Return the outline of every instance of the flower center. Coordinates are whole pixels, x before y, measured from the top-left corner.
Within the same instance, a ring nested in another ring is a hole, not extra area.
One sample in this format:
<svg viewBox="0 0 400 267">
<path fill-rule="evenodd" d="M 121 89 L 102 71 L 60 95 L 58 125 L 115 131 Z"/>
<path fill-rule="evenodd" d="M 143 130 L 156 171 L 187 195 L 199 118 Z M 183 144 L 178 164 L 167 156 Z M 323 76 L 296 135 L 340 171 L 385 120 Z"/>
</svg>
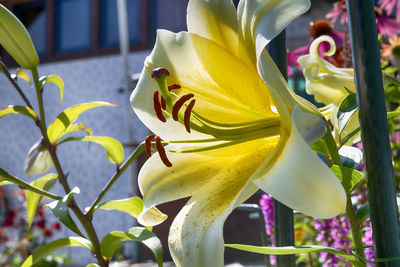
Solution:
<svg viewBox="0 0 400 267">
<path fill-rule="evenodd" d="M 162 143 L 197 144 L 196 148 L 186 149 L 180 151 L 168 150 L 169 152 L 186 153 L 205 151 L 220 148 L 253 140 L 267 137 L 279 135 L 280 131 L 280 119 L 278 114 L 272 116 L 269 115 L 264 118 L 247 122 L 233 123 L 224 123 L 216 122 L 205 117 L 194 110 L 196 99 L 193 93 L 178 95 L 177 91 L 182 87 L 178 84 L 167 84 L 167 76 L 169 76 L 169 71 L 164 68 L 157 68 L 152 71 L 151 77 L 155 79 L 159 88 L 153 92 L 153 104 L 156 117 L 162 122 L 167 122 L 166 117 L 169 117 L 183 125 L 188 133 L 191 133 L 191 129 L 203 134 L 210 136 L 211 138 L 195 140 L 169 141 L 161 141 L 161 138 L 154 135 L 149 135 L 146 139 L 145 143 L 146 147 L 146 152 L 150 157 L 152 148 L 154 148 L 158 151 L 162 161 L 167 167 L 171 167 L 172 163 L 168 160 Z"/>
<path fill-rule="evenodd" d="M 309 35 L 313 38 L 315 39 L 323 35 L 327 35 L 333 32 L 333 28 L 330 22 L 326 20 L 320 19 L 321 20 L 317 20 L 311 24 L 309 31 Z"/>
</svg>

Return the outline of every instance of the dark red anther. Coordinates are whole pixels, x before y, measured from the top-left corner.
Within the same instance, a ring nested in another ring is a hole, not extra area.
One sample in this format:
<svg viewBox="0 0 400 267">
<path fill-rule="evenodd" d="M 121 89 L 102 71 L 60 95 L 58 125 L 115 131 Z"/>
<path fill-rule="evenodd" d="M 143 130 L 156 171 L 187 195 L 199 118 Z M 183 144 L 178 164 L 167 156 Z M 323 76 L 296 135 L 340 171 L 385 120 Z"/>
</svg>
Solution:
<svg viewBox="0 0 400 267">
<path fill-rule="evenodd" d="M 175 84 L 168 85 L 168 90 L 170 91 L 175 89 L 179 89 L 182 87 L 180 85 L 175 83 Z"/>
<path fill-rule="evenodd" d="M 187 131 L 189 134 L 191 131 L 190 126 L 190 122 L 191 112 L 195 103 L 195 99 L 193 99 L 189 104 L 186 109 L 184 113 L 184 124 Z"/>
<path fill-rule="evenodd" d="M 147 136 L 145 140 L 145 152 L 148 157 L 151 157 L 152 152 L 151 151 L 151 144 L 152 140 L 156 137 L 155 136 L 154 134 L 151 134 Z"/>
<path fill-rule="evenodd" d="M 172 109 L 172 115 L 174 120 L 177 121 L 178 121 L 178 114 L 180 109 L 184 103 L 193 97 L 194 97 L 194 94 L 191 93 L 189 94 L 184 95 L 177 100 Z"/>
<path fill-rule="evenodd" d="M 163 110 L 166 110 L 166 102 L 163 96 L 161 96 L 160 100 L 161 98 L 161 106 Z"/>
<path fill-rule="evenodd" d="M 160 68 L 157 68 L 152 71 L 151 78 L 157 78 L 155 79 L 162 77 L 163 75 L 168 76 L 169 76 L 169 72 L 166 68 L 162 67 L 158 67 Z"/>
<path fill-rule="evenodd" d="M 155 113 L 158 119 L 163 122 L 166 122 L 166 120 L 164 116 L 162 111 L 160 102 L 159 97 L 159 93 L 156 89 L 153 94 L 153 102 Z"/>
<path fill-rule="evenodd" d="M 156 138 L 156 148 L 162 161 L 167 167 L 171 167 L 172 165 L 172 164 L 167 157 L 165 149 L 161 142 L 161 139 L 158 135 Z"/>
</svg>

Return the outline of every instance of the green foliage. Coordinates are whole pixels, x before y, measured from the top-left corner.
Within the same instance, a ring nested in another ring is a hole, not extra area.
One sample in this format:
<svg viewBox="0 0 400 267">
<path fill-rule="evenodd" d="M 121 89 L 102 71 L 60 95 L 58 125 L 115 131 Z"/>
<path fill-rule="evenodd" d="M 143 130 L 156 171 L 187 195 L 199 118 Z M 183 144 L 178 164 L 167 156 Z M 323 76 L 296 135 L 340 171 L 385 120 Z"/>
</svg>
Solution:
<svg viewBox="0 0 400 267">
<path fill-rule="evenodd" d="M 74 187 L 71 191 L 70 193 L 69 193 L 60 200 L 57 200 L 50 203 L 46 205 L 46 206 L 50 208 L 59 221 L 61 221 L 63 224 L 76 233 L 81 236 L 83 236 L 79 229 L 69 214 L 68 205 L 71 200 L 72 195 L 75 194 L 79 194 L 80 192 L 79 188 L 78 187 Z"/>
<path fill-rule="evenodd" d="M 338 178 L 342 184 L 347 193 L 350 193 L 356 188 L 360 185 L 363 179 L 363 173 L 353 169 L 341 166 L 341 167 L 337 165 L 332 165 L 330 168 L 335 174 Z"/>
<path fill-rule="evenodd" d="M 38 118 L 38 117 L 35 111 L 28 107 L 11 105 L 7 107 L 0 110 L 0 118 L 7 115 L 12 114 L 19 114 L 24 115 L 28 117 L 33 119 L 35 122 Z"/>
<path fill-rule="evenodd" d="M 22 69 L 18 69 L 16 73 L 16 77 L 20 78 L 24 80 L 30 85 L 32 86 L 31 80 L 29 74 Z"/>
<path fill-rule="evenodd" d="M 249 252 L 262 254 L 273 255 L 288 255 L 305 253 L 318 252 L 325 252 L 337 255 L 353 263 L 357 263 L 357 258 L 354 256 L 339 250 L 334 249 L 329 247 L 319 246 L 297 246 L 275 247 L 264 247 L 247 245 L 235 244 L 225 244 L 225 247 L 227 247 Z"/>
<path fill-rule="evenodd" d="M 123 162 L 124 158 L 124 153 L 123 148 L 120 142 L 117 140 L 113 138 L 106 136 L 87 136 L 85 137 L 70 137 L 65 139 L 60 142 L 60 144 L 63 143 L 70 141 L 80 141 L 93 142 L 101 146 L 105 149 L 107 154 L 107 158 L 113 163 L 119 165 Z"/>
<path fill-rule="evenodd" d="M 21 22 L 6 8 L 0 4 L 0 44 L 11 56 L 21 67 L 28 69 L 33 69 L 37 67 L 39 63 L 39 59 L 36 51 L 33 44 L 28 32 Z"/>
<path fill-rule="evenodd" d="M 338 125 L 339 129 L 338 130 L 339 135 L 341 135 L 342 131 L 344 130 L 351 118 L 355 115 L 358 108 L 356 98 L 356 94 L 352 93 L 351 93 L 343 99 L 340 105 L 337 113 Z"/>
<path fill-rule="evenodd" d="M 110 233 L 104 237 L 101 243 L 101 249 L 102 255 L 108 258 L 111 258 L 122 243 L 128 241 L 136 241 L 140 242 L 150 249 L 154 255 L 158 264 L 158 266 L 162 266 L 163 259 L 163 255 L 162 246 L 160 241 L 155 235 L 155 234 L 145 228 L 139 227 L 131 227 L 127 233 L 123 232 L 116 231 Z"/>
<path fill-rule="evenodd" d="M 370 204 L 366 203 L 357 210 L 356 214 L 356 218 L 357 222 L 361 225 L 366 219 L 370 217 L 370 212 L 369 205 Z"/>
<path fill-rule="evenodd" d="M 64 238 L 53 241 L 47 244 L 36 250 L 33 254 L 28 257 L 22 265 L 21 267 L 29 267 L 36 263 L 40 260 L 49 255 L 53 254 L 54 252 L 63 248 L 70 247 L 82 247 L 86 248 L 91 251 L 94 250 L 90 241 L 84 238 L 80 237 L 70 237 L 68 238 Z"/>
<path fill-rule="evenodd" d="M 56 144 L 61 137 L 65 135 L 64 133 L 69 126 L 84 112 L 93 108 L 103 106 L 117 106 L 117 105 L 105 102 L 91 102 L 89 103 L 84 103 L 75 105 L 70 107 L 66 109 L 61 113 L 58 116 L 55 121 L 54 121 L 48 126 L 47 133 L 51 144 Z"/>
<path fill-rule="evenodd" d="M 46 84 L 51 83 L 55 84 L 58 88 L 59 90 L 59 94 L 60 104 L 62 103 L 63 95 L 64 82 L 63 82 L 62 78 L 57 75 L 50 75 L 48 76 L 44 76 L 39 79 L 39 82 L 43 88 Z"/>
<path fill-rule="evenodd" d="M 80 123 L 76 124 L 70 124 L 65 130 L 60 137 L 60 139 L 65 136 L 73 132 L 80 131 L 85 131 L 88 136 L 92 136 L 93 134 L 92 129 L 88 127 L 84 124 Z"/>
<path fill-rule="evenodd" d="M 42 196 L 38 194 L 31 191 L 25 191 L 26 198 L 27 204 L 27 211 L 29 227 L 30 227 L 33 221 L 38 206 L 40 201 L 42 198 Z M 31 185 L 36 187 L 47 191 L 51 189 L 57 180 L 58 176 L 55 174 L 48 174 L 30 183 Z"/>
<path fill-rule="evenodd" d="M 105 202 L 96 207 L 95 209 L 111 210 L 115 210 L 123 212 L 128 214 L 134 217 L 135 218 L 137 218 L 142 211 L 143 209 L 143 200 L 139 197 L 133 197 L 129 198 L 117 200 L 114 200 Z"/>
</svg>

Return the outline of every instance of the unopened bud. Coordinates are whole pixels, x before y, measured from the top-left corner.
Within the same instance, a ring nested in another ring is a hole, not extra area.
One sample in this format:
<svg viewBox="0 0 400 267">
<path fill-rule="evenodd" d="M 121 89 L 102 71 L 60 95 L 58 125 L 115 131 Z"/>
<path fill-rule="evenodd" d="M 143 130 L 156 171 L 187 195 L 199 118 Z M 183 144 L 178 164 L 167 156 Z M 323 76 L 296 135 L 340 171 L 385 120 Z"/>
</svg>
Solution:
<svg viewBox="0 0 400 267">
<path fill-rule="evenodd" d="M 34 144 L 28 153 L 27 158 L 26 157 L 24 168 L 26 173 L 31 175 L 44 173 L 53 167 L 53 162 L 50 155 L 49 151 L 46 148 L 44 144 L 43 138 L 41 138 L 38 142 Z"/>
</svg>

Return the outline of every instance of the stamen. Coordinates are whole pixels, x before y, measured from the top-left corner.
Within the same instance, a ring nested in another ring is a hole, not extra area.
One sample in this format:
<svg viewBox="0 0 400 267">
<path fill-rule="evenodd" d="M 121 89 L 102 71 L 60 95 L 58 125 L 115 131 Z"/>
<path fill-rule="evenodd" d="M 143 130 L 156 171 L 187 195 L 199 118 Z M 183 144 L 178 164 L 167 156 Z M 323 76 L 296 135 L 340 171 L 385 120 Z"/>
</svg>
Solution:
<svg viewBox="0 0 400 267">
<path fill-rule="evenodd" d="M 189 104 L 186 109 L 184 113 L 184 124 L 187 131 L 189 133 L 191 132 L 190 127 L 190 118 L 192 109 L 195 103 L 195 99 L 193 99 Z"/>
<path fill-rule="evenodd" d="M 192 93 L 184 95 L 179 99 L 177 100 L 172 109 L 172 115 L 174 120 L 177 121 L 179 120 L 178 115 L 179 111 L 183 104 L 191 98 L 194 97 L 194 94 L 190 94 Z"/>
<path fill-rule="evenodd" d="M 156 138 L 156 148 L 162 161 L 167 167 L 171 167 L 172 165 L 172 163 L 168 160 L 165 149 L 161 142 L 161 139 L 158 135 Z"/>
<path fill-rule="evenodd" d="M 166 110 L 166 102 L 163 96 L 161 96 L 161 106 L 163 110 Z"/>
<path fill-rule="evenodd" d="M 155 136 L 155 134 L 151 134 L 147 136 L 145 140 L 145 152 L 148 157 L 151 157 L 152 153 L 151 152 L 151 143 Z"/>
<path fill-rule="evenodd" d="M 175 83 L 176 84 L 172 84 L 168 86 L 168 90 L 170 91 L 175 89 L 179 89 L 182 87 L 180 85 Z"/>
<path fill-rule="evenodd" d="M 161 77 L 162 75 L 169 76 L 169 71 L 167 69 L 163 67 L 158 67 L 160 68 L 157 68 L 152 71 L 151 78 L 155 78 L 157 79 Z"/>
<path fill-rule="evenodd" d="M 158 119 L 163 122 L 166 122 L 166 120 L 162 112 L 161 105 L 159 99 L 159 93 L 156 89 L 153 94 L 153 103 L 155 112 Z"/>
</svg>

